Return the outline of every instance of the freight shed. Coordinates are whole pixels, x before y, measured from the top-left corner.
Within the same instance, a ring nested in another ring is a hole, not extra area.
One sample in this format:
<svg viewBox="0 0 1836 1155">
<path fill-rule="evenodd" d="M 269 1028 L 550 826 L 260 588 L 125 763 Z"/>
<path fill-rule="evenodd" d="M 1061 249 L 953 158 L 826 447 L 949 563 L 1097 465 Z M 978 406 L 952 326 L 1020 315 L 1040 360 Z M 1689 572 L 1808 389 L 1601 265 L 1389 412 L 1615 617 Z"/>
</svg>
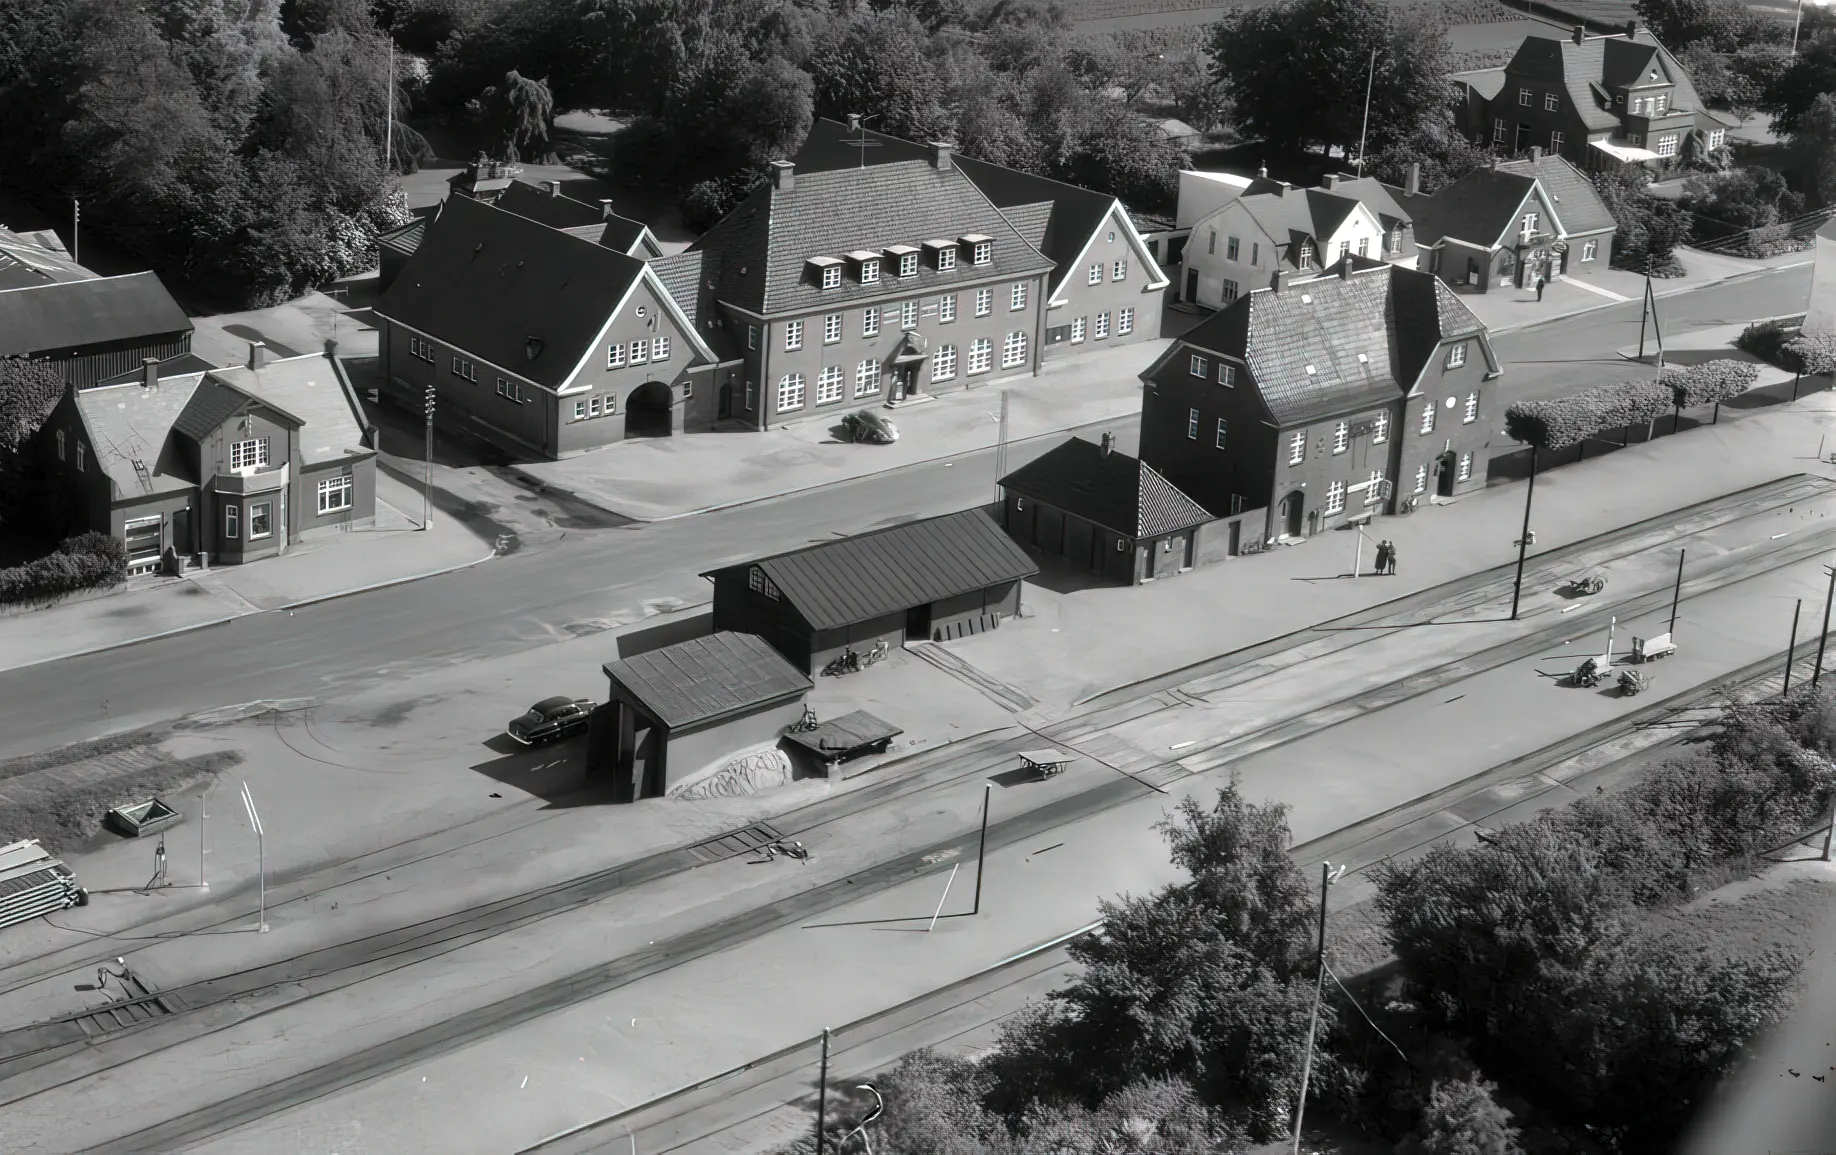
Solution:
<svg viewBox="0 0 1836 1155">
<path fill-rule="evenodd" d="M 758 634 L 802 672 L 819 670 L 849 647 L 862 652 L 881 640 L 894 647 L 908 640 L 946 641 L 997 627 L 1001 618 L 1019 612 L 1022 582 L 1038 572 L 1033 560 L 978 508 L 903 524 L 705 573 L 714 585 L 713 628 Z"/>
</svg>

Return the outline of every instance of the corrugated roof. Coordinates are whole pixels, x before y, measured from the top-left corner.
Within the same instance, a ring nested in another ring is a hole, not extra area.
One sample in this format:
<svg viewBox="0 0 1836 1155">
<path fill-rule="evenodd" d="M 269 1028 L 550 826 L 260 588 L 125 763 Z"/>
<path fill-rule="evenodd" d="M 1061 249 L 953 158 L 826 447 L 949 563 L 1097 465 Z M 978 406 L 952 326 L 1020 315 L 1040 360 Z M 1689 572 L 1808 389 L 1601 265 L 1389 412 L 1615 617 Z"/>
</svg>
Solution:
<svg viewBox="0 0 1836 1155">
<path fill-rule="evenodd" d="M 0 289 L 7 289 L 66 282 L 96 279 L 98 274 L 76 263 L 52 230 L 21 233 L 0 226 Z"/>
<path fill-rule="evenodd" d="M 1553 208 L 1565 233 L 1571 235 L 1615 229 L 1616 223 L 1587 175 L 1560 155 L 1546 154 L 1539 161 L 1526 158 L 1500 163 L 1499 171 L 1535 177 L 1553 200 Z"/>
<path fill-rule="evenodd" d="M 756 635 L 722 631 L 603 665 L 605 674 L 672 730 L 709 722 L 800 696 L 812 689 L 812 681 Z"/>
<path fill-rule="evenodd" d="M 157 389 L 146 389 L 136 384 L 97 387 L 75 393 L 75 403 L 89 437 L 95 460 L 113 484 L 121 498 L 182 491 L 194 485 L 189 468 L 168 435 L 189 404 L 202 379 L 202 374 L 162 379 Z M 137 460 L 147 471 L 144 480 L 135 464 Z"/>
<path fill-rule="evenodd" d="M 37 355 L 159 335 L 191 332 L 193 325 L 153 271 L 117 276 L 77 280 L 0 290 L 0 355 Z"/>
<path fill-rule="evenodd" d="M 329 358 L 320 353 L 269 361 L 260 371 L 251 371 L 245 366 L 211 370 L 207 377 L 226 382 L 301 421 L 299 437 L 300 449 L 304 464 L 315 464 L 369 452 L 363 441 L 363 423 L 341 383 Z"/>
<path fill-rule="evenodd" d="M 1002 210 L 1029 245 L 1042 250 L 1054 207 L 1053 202 L 1047 201 L 1034 204 L 1020 205 Z"/>
<path fill-rule="evenodd" d="M 1150 466 L 1127 454 L 1112 451 L 1105 456 L 1100 446 L 1075 436 L 1001 479 L 1000 484 L 1010 492 L 1034 498 L 1130 538 L 1148 538 L 1182 530 L 1213 520 L 1210 514 Z"/>
<path fill-rule="evenodd" d="M 560 387 L 585 356 L 614 309 L 643 272 L 643 261 L 467 197 L 452 197 L 428 228 L 423 243 L 375 307 L 376 312 L 544 385 Z M 534 358 L 529 356 L 531 338 L 540 343 Z"/>
<path fill-rule="evenodd" d="M 814 629 L 832 629 L 907 610 L 942 599 L 1029 577 L 1039 572 L 1029 557 L 982 510 L 976 509 L 902 524 L 717 571 L 759 566 Z"/>
</svg>

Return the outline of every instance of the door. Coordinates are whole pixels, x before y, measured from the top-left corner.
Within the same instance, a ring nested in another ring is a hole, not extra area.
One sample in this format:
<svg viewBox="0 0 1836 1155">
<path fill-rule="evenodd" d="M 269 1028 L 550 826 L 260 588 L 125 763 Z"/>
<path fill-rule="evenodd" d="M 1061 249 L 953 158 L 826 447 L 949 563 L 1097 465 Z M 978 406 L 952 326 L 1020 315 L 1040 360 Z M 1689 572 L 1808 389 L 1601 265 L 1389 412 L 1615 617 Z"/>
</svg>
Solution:
<svg viewBox="0 0 1836 1155">
<path fill-rule="evenodd" d="M 1240 552 L 1241 523 L 1232 521 L 1229 526 L 1228 533 L 1228 547 L 1227 552 L 1229 556 L 1238 556 Z"/>
<path fill-rule="evenodd" d="M 192 511 L 189 506 L 174 512 L 172 527 L 172 547 L 179 555 L 189 555 L 195 553 L 197 548 L 192 537 Z"/>
<path fill-rule="evenodd" d="M 1291 492 L 1283 501 L 1282 505 L 1283 535 L 1290 537 L 1300 537 L 1302 530 L 1302 520 L 1304 509 L 1304 496 L 1299 490 Z"/>
<path fill-rule="evenodd" d="M 1192 568 L 1194 564 L 1195 541 L 1196 531 L 1190 531 L 1178 539 L 1178 559 L 1179 567 L 1182 571 Z"/>
<path fill-rule="evenodd" d="M 1515 152 L 1521 153 L 1527 149 L 1530 145 L 1531 125 L 1520 122 L 1517 127 Z"/>
<path fill-rule="evenodd" d="M 1198 294 L 1199 275 L 1197 269 L 1190 269 L 1186 271 L 1184 300 L 1188 302 L 1196 302 Z"/>
<path fill-rule="evenodd" d="M 1150 541 L 1145 544 L 1145 556 L 1142 569 L 1142 580 L 1147 581 L 1153 580 L 1158 576 L 1159 568 L 1158 560 L 1163 542 Z"/>
<path fill-rule="evenodd" d="M 729 419 L 732 415 L 732 385 L 730 381 L 721 385 L 718 401 L 718 419 Z"/>
<path fill-rule="evenodd" d="M 929 640 L 931 631 L 931 607 L 928 603 L 924 605 L 913 607 L 908 610 L 905 633 L 906 639 Z"/>
<path fill-rule="evenodd" d="M 1455 454 L 1450 451 L 1442 454 L 1436 459 L 1437 483 L 1437 495 L 1444 497 L 1453 496 L 1456 479 L 1456 465 Z"/>
</svg>

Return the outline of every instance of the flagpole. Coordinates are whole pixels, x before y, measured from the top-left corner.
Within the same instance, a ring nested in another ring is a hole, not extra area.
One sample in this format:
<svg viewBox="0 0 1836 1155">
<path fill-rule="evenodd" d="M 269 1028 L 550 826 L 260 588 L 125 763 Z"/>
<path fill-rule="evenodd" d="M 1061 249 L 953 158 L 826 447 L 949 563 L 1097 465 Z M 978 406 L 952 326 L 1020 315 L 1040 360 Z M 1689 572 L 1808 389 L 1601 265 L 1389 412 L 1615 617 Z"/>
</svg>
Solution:
<svg viewBox="0 0 1836 1155">
<path fill-rule="evenodd" d="M 1366 144 L 1368 133 L 1368 122 L 1372 93 L 1374 86 L 1374 71 L 1377 51 L 1373 48 L 1367 79 L 1367 91 L 1364 109 L 1363 123 L 1361 129 L 1360 150 L 1357 165 L 1358 176 L 1362 178 Z"/>
<path fill-rule="evenodd" d="M 385 95 L 386 105 L 385 162 L 385 183 L 392 170 L 393 159 L 392 150 L 394 89 L 393 74 L 394 49 L 393 38 L 391 34 L 389 46 L 388 71 L 388 83 Z"/>
</svg>

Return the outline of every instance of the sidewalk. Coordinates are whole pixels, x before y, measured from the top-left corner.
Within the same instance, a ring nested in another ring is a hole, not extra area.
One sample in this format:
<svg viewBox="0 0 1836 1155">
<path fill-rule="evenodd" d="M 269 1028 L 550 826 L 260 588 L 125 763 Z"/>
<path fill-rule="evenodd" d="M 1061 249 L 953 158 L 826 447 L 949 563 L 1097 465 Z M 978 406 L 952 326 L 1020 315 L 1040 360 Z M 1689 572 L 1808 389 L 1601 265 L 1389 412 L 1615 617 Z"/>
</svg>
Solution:
<svg viewBox="0 0 1836 1155">
<path fill-rule="evenodd" d="M 210 626 L 263 610 L 283 609 L 380 585 L 416 579 L 474 564 L 493 556 L 492 545 L 479 540 L 452 519 L 436 516 L 430 531 L 417 530 L 419 497 L 405 485 L 377 471 L 377 523 L 371 528 L 291 546 L 286 555 L 240 566 L 224 566 L 173 577 L 132 580 L 114 595 L 0 617 L 0 669 L 12 669 L 148 640 L 161 635 Z M 400 510 L 417 510 L 416 518 Z"/>
<path fill-rule="evenodd" d="M 1010 393 L 1008 444 L 1101 422 L 1133 418 L 1139 412 L 1141 387 L 1138 375 L 1170 342 L 1156 340 L 1048 361 L 1039 375 L 1003 379 L 890 412 L 901 434 L 893 445 L 854 444 L 836 439 L 841 412 L 813 414 L 763 432 L 738 432 L 627 440 L 557 462 L 520 465 L 516 472 L 606 510 L 641 521 L 669 520 L 995 447 L 999 437 L 1000 393 Z"/>
</svg>

